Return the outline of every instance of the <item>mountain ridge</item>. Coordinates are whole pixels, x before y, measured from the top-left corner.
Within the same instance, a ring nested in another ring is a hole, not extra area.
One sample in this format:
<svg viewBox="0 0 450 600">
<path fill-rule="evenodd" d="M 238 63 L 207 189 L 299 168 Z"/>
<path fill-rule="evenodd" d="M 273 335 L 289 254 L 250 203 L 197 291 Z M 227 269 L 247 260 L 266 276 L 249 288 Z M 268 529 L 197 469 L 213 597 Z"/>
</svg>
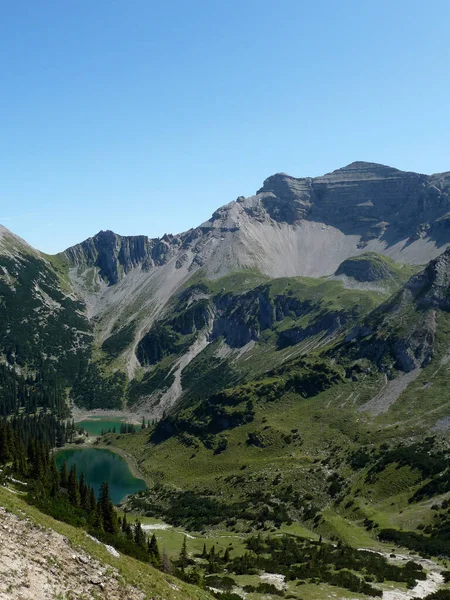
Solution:
<svg viewBox="0 0 450 600">
<path fill-rule="evenodd" d="M 169 407 L 184 393 L 183 382 L 192 381 L 192 368 L 202 362 L 205 373 L 228 364 L 230 381 L 234 380 L 233 371 L 259 362 L 267 352 L 278 362 L 292 347 L 304 348 L 332 339 L 364 314 L 352 302 L 369 311 L 393 292 L 420 266 L 435 258 L 450 245 L 450 174 L 425 175 L 407 172 L 375 163 L 357 161 L 318 178 L 297 178 L 280 173 L 268 177 L 253 197 L 240 197 L 215 211 L 209 220 L 183 233 L 153 239 L 144 235 L 124 237 L 107 229 L 53 257 L 33 251 L 60 278 L 60 284 L 84 305 L 84 313 L 93 334 L 92 360 L 104 374 L 117 379 L 117 373 L 125 373 L 128 380 L 146 381 L 145 389 L 153 389 L 157 379 L 164 396 L 150 395 L 153 408 L 158 398 Z M 205 285 L 207 292 L 193 293 L 191 309 L 179 303 L 182 292 L 196 284 Z M 286 278 L 300 278 L 291 289 L 281 283 L 263 288 L 257 286 Z M 26 244 L 4 230 L 3 240 L 13 240 L 22 253 L 28 251 Z M 297 304 L 283 295 L 288 293 L 298 294 Z M 323 279 L 336 280 L 334 284 L 315 285 Z M 331 294 L 344 299 L 336 304 Z M 280 297 L 271 295 L 278 285 Z M 193 327 L 191 318 L 202 324 Z"/>
</svg>

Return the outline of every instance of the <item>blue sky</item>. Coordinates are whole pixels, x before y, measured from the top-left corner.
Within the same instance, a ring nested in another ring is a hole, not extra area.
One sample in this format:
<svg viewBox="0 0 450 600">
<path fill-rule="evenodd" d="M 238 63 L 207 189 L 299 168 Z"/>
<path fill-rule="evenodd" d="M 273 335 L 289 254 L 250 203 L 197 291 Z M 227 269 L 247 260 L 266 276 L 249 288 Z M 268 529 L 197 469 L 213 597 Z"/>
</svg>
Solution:
<svg viewBox="0 0 450 600">
<path fill-rule="evenodd" d="M 417 1 L 245 0 L 129 0 L 53 0 L 8 0 L 0 7 L 0 222 L 43 251 L 56 252 L 106 228 L 125 235 L 146 234 L 153 237 L 185 230 L 206 220 L 216 208 L 242 195 L 252 195 L 268 175 L 281 171 L 297 176 L 316 176 L 361 159 L 427 173 L 450 170 L 450 2 L 446 0 Z"/>
</svg>

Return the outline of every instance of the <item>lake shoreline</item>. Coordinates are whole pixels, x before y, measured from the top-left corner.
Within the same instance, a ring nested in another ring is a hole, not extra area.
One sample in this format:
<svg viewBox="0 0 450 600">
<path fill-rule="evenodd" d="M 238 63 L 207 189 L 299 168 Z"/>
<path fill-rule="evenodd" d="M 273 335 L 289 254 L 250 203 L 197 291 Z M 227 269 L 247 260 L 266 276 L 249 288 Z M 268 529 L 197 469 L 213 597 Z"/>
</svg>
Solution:
<svg viewBox="0 0 450 600">
<path fill-rule="evenodd" d="M 55 449 L 55 457 L 58 465 L 58 455 L 63 454 L 63 457 L 60 456 L 60 460 L 68 460 L 70 466 L 70 458 L 66 459 L 63 453 L 80 452 L 78 451 L 89 453 L 89 451 L 96 451 L 105 452 L 110 455 L 115 455 L 120 457 L 134 480 L 142 482 L 146 490 L 149 487 L 146 479 L 128 455 L 124 452 L 117 451 L 117 449 L 112 449 L 105 445 L 89 444 L 65 444 L 63 447 Z M 88 481 L 89 479 L 89 466 L 86 472 L 84 468 L 78 469 L 80 473 L 85 471 L 85 475 Z M 132 491 L 116 504 L 117 506 L 126 500 L 127 496 L 138 492 L 136 491 Z M 119 479 L 115 478 L 115 484 L 119 483 L 124 481 L 121 476 Z M 127 476 L 125 476 L 125 481 L 127 480 Z"/>
<path fill-rule="evenodd" d="M 126 461 L 131 472 L 134 476 L 144 481 L 148 489 L 149 486 L 149 481 L 145 475 L 141 472 L 131 456 L 121 449 L 111 445 L 101 444 L 97 443 L 95 444 L 87 446 L 91 448 L 103 449 L 108 450 L 122 457 Z"/>
<path fill-rule="evenodd" d="M 53 448 L 53 453 L 55 454 L 61 451 L 78 449 L 83 450 L 91 450 L 93 449 L 106 450 L 121 456 L 127 464 L 133 476 L 144 481 L 147 487 L 150 487 L 149 481 L 145 475 L 141 472 L 134 461 L 131 456 L 121 449 L 111 445 L 101 444 L 96 441 L 100 439 L 100 437 L 90 437 L 83 444 L 72 443 L 67 443 L 60 447 Z"/>
<path fill-rule="evenodd" d="M 93 419 L 119 419 L 131 424 L 138 425 L 142 424 L 142 416 L 128 411 L 116 409 L 94 409 L 90 410 L 73 406 L 71 410 L 72 419 L 76 422 Z"/>
</svg>

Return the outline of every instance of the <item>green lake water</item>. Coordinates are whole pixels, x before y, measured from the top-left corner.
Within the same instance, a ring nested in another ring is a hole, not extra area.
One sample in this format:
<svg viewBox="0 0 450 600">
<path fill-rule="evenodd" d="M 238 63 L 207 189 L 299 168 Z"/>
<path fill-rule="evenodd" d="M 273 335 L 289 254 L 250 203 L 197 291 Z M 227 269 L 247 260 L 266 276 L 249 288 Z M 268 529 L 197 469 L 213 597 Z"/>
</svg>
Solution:
<svg viewBox="0 0 450 600">
<path fill-rule="evenodd" d="M 116 428 L 116 432 L 119 433 L 120 431 L 120 427 L 124 421 L 116 419 L 93 418 L 74 423 L 77 428 L 81 427 L 88 432 L 89 436 L 100 436 L 102 431 L 102 430 L 106 433 L 109 429 L 113 430 L 114 426 Z"/>
<path fill-rule="evenodd" d="M 88 485 L 93 486 L 97 497 L 99 492 L 100 486 L 103 481 L 107 481 L 109 485 L 110 495 L 114 504 L 117 504 L 124 500 L 126 496 L 143 490 L 147 487 L 144 481 L 135 477 L 132 473 L 127 463 L 121 456 L 106 449 L 94 448 L 79 448 L 75 449 L 66 449 L 58 451 L 55 456 L 58 469 L 66 460 L 69 470 L 74 463 L 76 465 L 78 477 L 83 471 Z"/>
</svg>

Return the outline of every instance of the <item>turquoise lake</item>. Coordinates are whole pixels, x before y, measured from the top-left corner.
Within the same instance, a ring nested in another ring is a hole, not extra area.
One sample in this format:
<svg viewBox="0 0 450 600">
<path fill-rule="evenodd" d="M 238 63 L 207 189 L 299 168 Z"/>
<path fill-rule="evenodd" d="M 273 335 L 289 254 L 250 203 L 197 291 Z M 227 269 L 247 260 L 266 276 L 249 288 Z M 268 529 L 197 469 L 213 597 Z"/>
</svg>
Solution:
<svg viewBox="0 0 450 600">
<path fill-rule="evenodd" d="M 89 436 L 101 436 L 102 430 L 106 433 L 109 429 L 113 430 L 115 427 L 118 434 L 120 431 L 120 426 L 126 421 L 115 419 L 93 418 L 80 421 L 74 424 L 77 428 L 81 427 L 88 432 Z"/>
<path fill-rule="evenodd" d="M 66 449 L 58 451 L 55 456 L 58 469 L 66 461 L 69 469 L 75 463 L 78 476 L 83 472 L 87 482 L 91 486 L 93 486 L 97 497 L 99 492 L 100 486 L 103 481 L 107 481 L 109 485 L 111 499 L 115 505 L 122 501 L 129 495 L 146 489 L 147 486 L 143 480 L 135 477 L 132 473 L 127 463 L 121 456 L 106 449 L 98 448 L 75 448 L 73 449 Z"/>
</svg>

